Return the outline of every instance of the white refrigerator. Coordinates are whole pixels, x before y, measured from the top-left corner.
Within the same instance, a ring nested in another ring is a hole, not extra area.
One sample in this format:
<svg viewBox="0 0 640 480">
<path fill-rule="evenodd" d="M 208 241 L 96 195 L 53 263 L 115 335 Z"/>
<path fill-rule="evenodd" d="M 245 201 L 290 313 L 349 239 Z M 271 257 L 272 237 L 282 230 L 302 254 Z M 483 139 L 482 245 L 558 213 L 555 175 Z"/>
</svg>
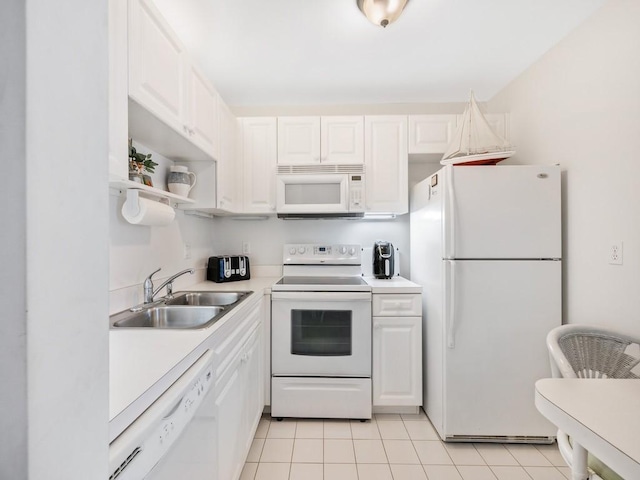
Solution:
<svg viewBox="0 0 640 480">
<path fill-rule="evenodd" d="M 411 280 L 423 286 L 423 406 L 442 440 L 524 442 L 549 441 L 555 434 L 555 429 L 534 407 L 534 382 L 551 375 L 545 339 L 551 329 L 561 324 L 561 182 L 559 166 L 515 166 L 447 166 L 412 188 L 410 218 Z"/>
</svg>

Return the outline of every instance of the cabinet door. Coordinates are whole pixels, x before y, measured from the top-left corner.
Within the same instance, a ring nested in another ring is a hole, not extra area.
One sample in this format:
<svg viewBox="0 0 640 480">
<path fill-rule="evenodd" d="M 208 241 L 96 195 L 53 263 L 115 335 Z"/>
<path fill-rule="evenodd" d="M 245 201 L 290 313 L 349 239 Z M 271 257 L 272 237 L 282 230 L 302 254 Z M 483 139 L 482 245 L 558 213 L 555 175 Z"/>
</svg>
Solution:
<svg viewBox="0 0 640 480">
<path fill-rule="evenodd" d="M 408 212 L 408 164 L 407 141 L 407 116 L 366 116 L 365 121 L 365 133 L 366 211 L 373 213 L 391 213 L 402 214 Z"/>
<path fill-rule="evenodd" d="M 187 111 L 185 88 L 186 53 L 183 46 L 150 0 L 131 0 L 129 15 L 129 96 L 138 103 L 172 128 L 185 134 Z"/>
<path fill-rule="evenodd" d="M 260 323 L 248 341 L 243 356 L 243 377 L 244 391 L 243 398 L 244 402 L 243 413 L 244 415 L 243 426 L 244 433 L 242 445 L 244 455 L 248 454 L 256 430 L 264 408 L 264 385 L 263 372 L 264 368 L 263 347 L 263 337 L 262 320 L 260 317 Z M 242 464 L 244 464 L 245 457 L 240 459 Z"/>
<path fill-rule="evenodd" d="M 421 317 L 373 317 L 373 406 L 418 406 L 422 404 L 422 392 Z"/>
<path fill-rule="evenodd" d="M 360 116 L 333 116 L 331 117 L 321 117 L 321 163 L 346 164 L 362 164 L 364 161 L 364 117 Z"/>
<path fill-rule="evenodd" d="M 275 193 L 276 153 L 276 117 L 256 117 L 254 118 L 244 118 L 242 122 L 243 190 L 244 201 L 243 213 L 275 213 Z"/>
<path fill-rule="evenodd" d="M 286 165 L 295 164 L 312 164 L 320 162 L 320 117 L 278 117 L 277 122 L 277 130 L 278 146 L 277 150 L 278 164 Z"/>
<path fill-rule="evenodd" d="M 263 373 L 264 393 L 264 402 L 265 406 L 270 406 L 271 374 L 271 295 L 265 295 L 263 298 L 262 312 L 263 318 L 263 328 L 264 364 Z"/>
<path fill-rule="evenodd" d="M 412 154 L 431 153 L 444 153 L 451 142 L 456 129 L 456 115 L 411 115 L 409 118 L 409 140 L 408 153 Z"/>
<path fill-rule="evenodd" d="M 187 132 L 193 142 L 213 158 L 218 159 L 219 155 L 218 128 L 218 110 L 217 105 L 218 99 L 218 95 L 213 87 L 205 77 L 195 66 L 191 64 L 188 69 L 188 119 Z"/>
<path fill-rule="evenodd" d="M 238 202 L 240 201 L 238 189 L 238 168 L 239 164 L 237 156 L 237 120 L 224 102 L 219 98 L 218 108 L 219 114 L 219 127 L 220 151 L 217 163 L 217 198 L 218 208 L 231 212 L 235 212 L 239 210 Z"/>
<path fill-rule="evenodd" d="M 218 422 L 217 437 L 218 458 L 217 467 L 217 479 L 238 479 L 243 461 L 241 447 L 243 440 L 243 433 L 241 427 L 244 418 L 243 405 L 244 407 L 243 395 L 244 391 L 241 358 L 244 352 L 240 351 L 220 382 L 220 387 L 216 386 L 216 393 L 215 404 Z"/>
</svg>

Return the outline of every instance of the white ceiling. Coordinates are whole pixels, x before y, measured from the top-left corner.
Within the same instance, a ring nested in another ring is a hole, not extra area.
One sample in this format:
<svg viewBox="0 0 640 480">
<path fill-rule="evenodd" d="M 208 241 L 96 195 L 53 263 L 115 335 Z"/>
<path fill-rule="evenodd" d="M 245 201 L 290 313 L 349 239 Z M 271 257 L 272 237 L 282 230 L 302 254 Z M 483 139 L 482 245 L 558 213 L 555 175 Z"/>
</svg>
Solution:
<svg viewBox="0 0 640 480">
<path fill-rule="evenodd" d="M 354 0 L 155 0 L 156 4 L 228 104 L 235 106 L 458 102 L 467 100 L 471 88 L 480 101 L 487 101 L 603 4 L 605 0 L 411 0 L 399 20 L 385 29 L 372 25 L 359 11 Z"/>
</svg>

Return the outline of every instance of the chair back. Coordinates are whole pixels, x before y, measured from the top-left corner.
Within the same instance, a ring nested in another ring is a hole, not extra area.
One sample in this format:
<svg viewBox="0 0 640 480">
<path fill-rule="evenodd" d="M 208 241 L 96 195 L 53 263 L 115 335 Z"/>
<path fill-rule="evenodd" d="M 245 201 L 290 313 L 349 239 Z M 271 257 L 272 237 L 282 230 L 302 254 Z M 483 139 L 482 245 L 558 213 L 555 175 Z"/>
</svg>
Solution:
<svg viewBox="0 0 640 480">
<path fill-rule="evenodd" d="M 559 378 L 640 378 L 640 340 L 611 330 L 592 326 L 571 324 L 555 328 L 547 335 L 547 346 L 549 351 L 553 376 Z"/>
</svg>

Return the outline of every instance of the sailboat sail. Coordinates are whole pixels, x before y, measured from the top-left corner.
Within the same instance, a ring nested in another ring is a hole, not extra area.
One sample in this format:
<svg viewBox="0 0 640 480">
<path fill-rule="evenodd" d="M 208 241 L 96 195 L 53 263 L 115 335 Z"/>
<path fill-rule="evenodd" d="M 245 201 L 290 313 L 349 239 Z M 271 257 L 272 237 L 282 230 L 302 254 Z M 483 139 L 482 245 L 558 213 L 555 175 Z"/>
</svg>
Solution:
<svg viewBox="0 0 640 480">
<path fill-rule="evenodd" d="M 494 164 L 513 155 L 516 151 L 510 150 L 508 142 L 493 131 L 477 104 L 472 91 L 469 102 L 453 139 L 444 155 L 440 163 L 444 165 L 455 164 Z"/>
</svg>

